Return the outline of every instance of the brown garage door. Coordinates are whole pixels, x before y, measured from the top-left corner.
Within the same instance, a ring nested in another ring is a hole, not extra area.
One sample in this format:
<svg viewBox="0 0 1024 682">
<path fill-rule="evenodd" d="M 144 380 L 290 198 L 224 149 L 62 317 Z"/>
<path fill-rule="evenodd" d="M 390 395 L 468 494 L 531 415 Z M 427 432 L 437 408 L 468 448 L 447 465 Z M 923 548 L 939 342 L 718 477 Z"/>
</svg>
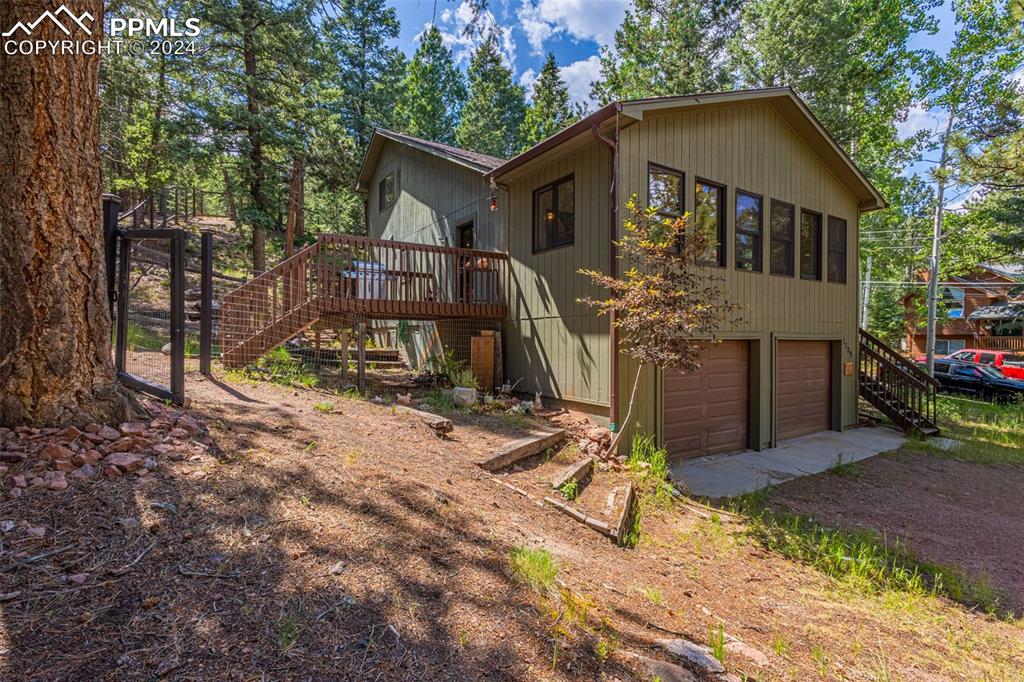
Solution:
<svg viewBox="0 0 1024 682">
<path fill-rule="evenodd" d="M 666 370 L 664 377 L 664 439 L 670 458 L 681 459 L 722 452 L 738 450 L 748 447 L 749 386 L 749 343 L 744 341 L 727 341 L 708 348 L 701 370 L 690 375 Z"/>
<path fill-rule="evenodd" d="M 777 353 L 777 375 L 776 398 L 777 420 L 777 441 L 831 429 L 831 341 L 779 341 Z"/>
</svg>

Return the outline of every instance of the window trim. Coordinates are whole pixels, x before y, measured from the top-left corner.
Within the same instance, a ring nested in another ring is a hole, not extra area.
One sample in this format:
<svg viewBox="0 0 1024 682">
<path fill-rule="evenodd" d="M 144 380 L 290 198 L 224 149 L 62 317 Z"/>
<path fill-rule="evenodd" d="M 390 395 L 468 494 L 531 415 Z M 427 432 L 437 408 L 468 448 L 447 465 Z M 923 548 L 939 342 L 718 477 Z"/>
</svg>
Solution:
<svg viewBox="0 0 1024 682">
<path fill-rule="evenodd" d="M 771 240 L 775 238 L 772 230 L 771 211 L 769 215 L 769 224 L 768 228 L 769 240 L 769 274 L 776 276 L 790 278 L 795 278 L 797 269 L 796 265 L 797 255 L 797 213 L 795 204 L 771 197 L 771 209 L 777 204 L 778 205 L 787 207 L 790 211 L 792 217 L 791 230 L 788 241 L 790 248 L 788 263 L 788 272 L 776 272 L 772 269 L 771 258 Z"/>
<path fill-rule="evenodd" d="M 686 172 L 653 162 L 648 162 L 647 200 L 646 205 L 651 207 L 650 179 L 652 171 L 659 171 L 679 176 L 680 180 L 679 191 L 679 197 L 680 213 L 676 214 L 659 209 L 655 212 L 660 216 L 674 219 L 683 217 L 686 212 L 685 198 Z"/>
<path fill-rule="evenodd" d="M 728 189 L 726 185 L 705 179 L 699 176 L 694 177 L 694 201 L 692 213 L 695 225 L 698 204 L 697 199 L 697 185 L 699 184 L 718 188 L 722 194 L 719 206 L 719 224 L 718 229 L 719 251 L 717 260 L 699 260 L 700 265 L 715 267 L 726 268 L 728 264 L 728 236 L 729 232 L 727 223 Z"/>
<path fill-rule="evenodd" d="M 394 205 L 397 199 L 398 192 L 397 185 L 397 168 L 384 175 L 378 183 L 378 212 L 381 213 Z M 388 178 L 392 178 L 393 194 L 391 201 L 385 203 L 385 193 L 383 189 Z"/>
<path fill-rule="evenodd" d="M 734 192 L 733 206 L 734 210 L 734 252 L 733 256 L 734 268 L 739 271 L 753 273 L 764 273 L 764 222 L 764 211 L 765 203 L 763 195 L 741 189 L 737 187 Z M 738 242 L 740 234 L 751 235 L 752 233 L 745 230 L 741 231 L 738 216 L 736 203 L 741 195 L 757 199 L 760 205 L 759 216 L 759 231 L 756 235 L 758 243 L 755 253 L 757 268 L 748 269 L 741 267 L 738 263 L 739 246 Z"/>
<path fill-rule="evenodd" d="M 799 263 L 800 267 L 800 279 L 806 281 L 823 281 L 822 261 L 823 214 L 801 206 L 800 217 L 800 249 L 802 252 L 803 242 L 802 228 L 804 215 L 811 215 L 817 217 L 817 243 L 814 251 L 814 255 L 816 266 L 816 275 L 805 275 L 802 269 L 802 262 Z M 798 260 L 802 261 L 802 254 L 798 254 Z"/>
<path fill-rule="evenodd" d="M 542 253 L 568 246 L 572 246 L 575 242 L 575 191 L 574 172 L 547 183 L 533 190 L 531 197 L 531 216 L 532 254 Z M 549 189 L 553 190 L 553 204 L 557 210 L 558 200 L 557 186 L 564 183 L 569 180 L 573 180 L 574 208 L 573 214 L 574 218 L 572 239 L 568 241 L 538 249 L 537 242 L 538 233 L 537 229 L 536 200 L 538 194 Z"/>
<path fill-rule="evenodd" d="M 826 253 L 825 270 L 825 278 L 828 283 L 844 285 L 848 283 L 848 260 L 849 252 L 848 248 L 849 238 L 849 222 L 845 219 L 829 214 L 827 217 L 828 224 L 826 230 L 826 242 L 825 249 Z M 842 279 L 833 279 L 831 275 L 830 261 L 833 253 L 839 253 L 839 251 L 833 249 L 831 237 L 831 222 L 834 220 L 841 222 L 843 226 L 843 230 L 842 257 L 841 261 L 842 267 Z"/>
</svg>

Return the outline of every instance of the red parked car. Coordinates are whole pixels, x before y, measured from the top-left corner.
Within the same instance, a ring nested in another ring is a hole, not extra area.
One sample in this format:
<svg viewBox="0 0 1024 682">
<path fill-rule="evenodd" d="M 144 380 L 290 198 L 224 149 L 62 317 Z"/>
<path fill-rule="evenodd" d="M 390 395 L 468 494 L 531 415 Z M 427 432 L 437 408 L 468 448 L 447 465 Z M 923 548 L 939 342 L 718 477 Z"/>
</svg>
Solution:
<svg viewBox="0 0 1024 682">
<path fill-rule="evenodd" d="M 952 354 L 947 358 L 993 366 L 1002 371 L 1005 376 L 1024 381 L 1024 354 L 1004 351 L 972 349 L 963 349 Z"/>
</svg>

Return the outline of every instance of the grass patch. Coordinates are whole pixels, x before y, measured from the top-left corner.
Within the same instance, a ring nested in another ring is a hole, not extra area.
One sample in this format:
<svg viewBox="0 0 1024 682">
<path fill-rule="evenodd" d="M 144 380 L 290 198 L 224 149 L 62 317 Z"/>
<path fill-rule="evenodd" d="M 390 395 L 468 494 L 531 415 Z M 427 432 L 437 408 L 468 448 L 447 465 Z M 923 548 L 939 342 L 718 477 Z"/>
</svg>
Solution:
<svg viewBox="0 0 1024 682">
<path fill-rule="evenodd" d="M 450 412 L 456 409 L 453 396 L 450 391 L 442 389 L 433 389 L 424 399 L 424 404 L 436 410 L 444 412 Z"/>
<path fill-rule="evenodd" d="M 327 414 L 333 411 L 335 406 L 333 402 L 327 401 L 322 401 L 314 404 L 313 408 L 319 412 Z"/>
<path fill-rule="evenodd" d="M 840 476 L 849 477 L 859 476 L 862 472 L 856 462 L 850 461 L 844 462 L 842 453 L 839 453 L 833 461 L 828 470 L 830 472 Z"/>
<path fill-rule="evenodd" d="M 309 371 L 303 362 L 291 356 L 284 347 L 278 347 L 266 353 L 252 365 L 238 370 L 229 370 L 226 375 L 230 379 L 246 381 L 267 381 L 287 386 L 309 388 L 316 386 L 319 380 L 317 376 Z"/>
<path fill-rule="evenodd" d="M 1024 449 L 1020 445 L 1024 440 L 1024 401 L 1005 404 L 996 404 L 949 396 L 939 396 L 937 406 L 939 423 L 944 435 L 959 441 L 959 445 L 945 449 L 936 446 L 932 440 L 909 440 L 903 449 L 937 456 L 989 465 L 994 464 L 1024 466 Z"/>
<path fill-rule="evenodd" d="M 128 350 L 133 352 L 138 350 L 155 351 L 160 351 L 169 340 L 165 340 L 164 337 L 149 329 L 134 322 L 128 321 L 126 327 L 126 345 Z M 116 327 L 112 334 L 112 342 L 116 343 Z"/>
<path fill-rule="evenodd" d="M 723 665 L 725 661 L 725 636 L 723 624 L 718 624 L 717 627 L 709 629 L 708 639 L 712 655 Z"/>
<path fill-rule="evenodd" d="M 533 549 L 523 546 L 518 546 L 509 553 L 509 563 L 513 577 L 527 585 L 536 592 L 544 594 L 553 590 L 560 567 L 549 551 L 542 549 Z"/>
<path fill-rule="evenodd" d="M 747 517 L 749 525 L 748 534 L 767 548 L 793 560 L 813 566 L 827 575 L 860 590 L 877 593 L 888 592 L 908 594 L 914 596 L 940 595 L 994 615 L 1001 613 L 1002 596 L 985 581 L 968 578 L 956 570 L 918 559 L 901 547 L 898 542 L 890 544 L 871 530 L 853 532 L 821 526 L 811 518 L 770 507 L 766 489 L 730 500 L 727 506 L 732 510 Z"/>
</svg>

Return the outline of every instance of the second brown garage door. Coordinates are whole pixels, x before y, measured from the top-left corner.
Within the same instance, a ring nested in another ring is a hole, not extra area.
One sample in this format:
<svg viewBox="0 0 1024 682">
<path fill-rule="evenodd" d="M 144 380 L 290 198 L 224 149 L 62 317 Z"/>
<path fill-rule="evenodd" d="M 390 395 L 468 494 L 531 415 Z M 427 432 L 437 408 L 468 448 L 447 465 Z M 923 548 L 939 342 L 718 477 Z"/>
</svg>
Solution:
<svg viewBox="0 0 1024 682">
<path fill-rule="evenodd" d="M 777 383 L 776 387 L 777 441 L 830 429 L 832 408 L 831 391 L 831 341 L 779 341 L 777 353 Z"/>
<path fill-rule="evenodd" d="M 675 460 L 722 452 L 745 449 L 748 445 L 749 389 L 749 343 L 745 341 L 726 341 L 708 348 L 701 369 L 695 373 L 685 374 L 667 370 L 664 375 L 664 442 L 670 458 Z"/>
</svg>

